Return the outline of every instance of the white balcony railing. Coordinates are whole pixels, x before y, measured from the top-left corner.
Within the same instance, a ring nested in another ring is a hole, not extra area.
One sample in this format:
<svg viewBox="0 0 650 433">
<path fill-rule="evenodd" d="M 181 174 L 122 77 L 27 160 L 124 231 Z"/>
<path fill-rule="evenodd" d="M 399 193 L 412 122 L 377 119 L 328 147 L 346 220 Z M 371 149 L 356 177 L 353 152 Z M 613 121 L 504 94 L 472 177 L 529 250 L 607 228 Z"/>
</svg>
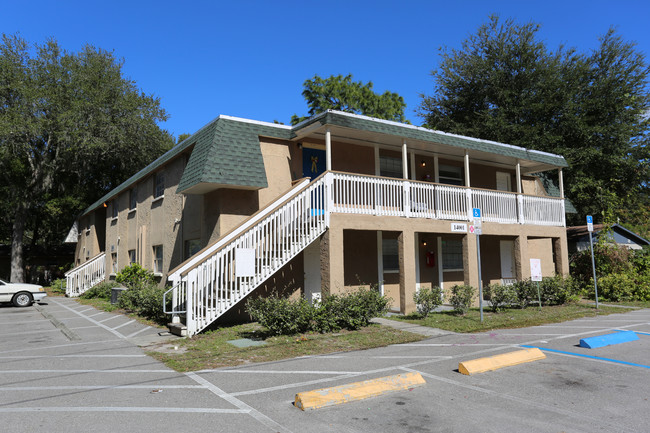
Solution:
<svg viewBox="0 0 650 433">
<path fill-rule="evenodd" d="M 332 212 L 338 213 L 361 214 L 472 221 L 471 208 L 481 208 L 483 221 L 510 224 L 525 224 L 555 226 L 565 226 L 564 201 L 558 198 L 531 196 L 513 193 L 422 182 L 334 172 L 332 178 Z"/>
</svg>

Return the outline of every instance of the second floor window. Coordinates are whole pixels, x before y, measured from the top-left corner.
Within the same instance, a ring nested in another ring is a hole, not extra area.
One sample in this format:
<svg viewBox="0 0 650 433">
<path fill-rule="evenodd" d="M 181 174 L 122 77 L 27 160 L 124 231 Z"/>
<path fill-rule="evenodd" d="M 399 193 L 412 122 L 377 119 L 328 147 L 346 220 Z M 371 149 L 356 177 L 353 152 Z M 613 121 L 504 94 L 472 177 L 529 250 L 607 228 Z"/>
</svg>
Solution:
<svg viewBox="0 0 650 433">
<path fill-rule="evenodd" d="M 130 190 L 129 195 L 129 210 L 133 210 L 136 209 L 137 205 L 137 192 L 135 188 L 134 188 Z"/>
<path fill-rule="evenodd" d="M 463 172 L 463 167 L 440 164 L 439 167 L 439 182 L 442 184 L 457 185 L 461 186 L 464 185 Z"/>
<path fill-rule="evenodd" d="M 380 155 L 380 176 L 396 178 L 403 178 L 402 163 L 401 158 Z"/>
<path fill-rule="evenodd" d="M 154 246 L 153 247 L 153 265 L 154 273 L 158 274 L 162 274 L 163 270 L 163 246 L 161 245 L 156 245 Z"/>
<path fill-rule="evenodd" d="M 119 209 L 118 208 L 118 203 L 117 199 L 113 199 L 111 203 L 111 217 L 113 218 L 117 218 Z"/>
<path fill-rule="evenodd" d="M 155 175 L 154 180 L 154 199 L 160 197 L 164 196 L 165 184 L 164 174 L 165 173 L 161 172 Z"/>
</svg>

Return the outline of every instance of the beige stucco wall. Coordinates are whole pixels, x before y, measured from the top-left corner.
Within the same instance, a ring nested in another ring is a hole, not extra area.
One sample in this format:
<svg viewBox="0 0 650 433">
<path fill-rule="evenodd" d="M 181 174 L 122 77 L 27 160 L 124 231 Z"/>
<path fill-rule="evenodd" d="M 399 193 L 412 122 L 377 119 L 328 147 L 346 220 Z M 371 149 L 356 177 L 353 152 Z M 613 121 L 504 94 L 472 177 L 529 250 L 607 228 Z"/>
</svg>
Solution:
<svg viewBox="0 0 650 433">
<path fill-rule="evenodd" d="M 540 239 L 528 239 L 528 250 L 529 258 L 536 258 L 541 260 L 542 270 L 542 277 L 551 277 L 555 275 L 555 265 L 553 259 L 553 246 L 552 239 L 548 238 L 544 238 Z"/>
<path fill-rule="evenodd" d="M 332 169 L 336 171 L 349 172 L 370 175 L 375 175 L 375 166 L 374 147 L 361 146 L 346 143 L 332 142 Z"/>
</svg>

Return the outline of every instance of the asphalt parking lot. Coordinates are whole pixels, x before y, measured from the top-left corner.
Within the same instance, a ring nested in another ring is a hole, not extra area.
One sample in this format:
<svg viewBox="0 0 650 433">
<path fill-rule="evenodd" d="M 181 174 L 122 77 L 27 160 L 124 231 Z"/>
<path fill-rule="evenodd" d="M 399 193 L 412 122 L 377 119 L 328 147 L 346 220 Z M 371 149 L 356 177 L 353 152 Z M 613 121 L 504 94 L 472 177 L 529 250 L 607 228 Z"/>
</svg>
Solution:
<svg viewBox="0 0 650 433">
<path fill-rule="evenodd" d="M 118 314 L 101 312 L 66 298 L 47 298 L 42 305 L 26 308 L 0 307 L 0 323 L 4 332 L 0 344 L 0 424 L 6 432 L 114 432 L 189 432 L 200 431 L 233 432 L 432 432 L 443 431 L 518 432 L 522 431 L 559 432 L 649 432 L 650 418 L 650 310 L 635 310 L 626 313 L 529 328 L 473 334 L 446 334 L 409 344 L 362 351 L 310 357 L 224 369 L 179 374 L 144 354 L 141 346 L 167 338 L 160 329 L 147 327 Z M 292 405 L 295 393 L 411 371 L 419 371 L 427 382 L 424 386 L 361 401 L 303 412 Z M 520 349 L 523 344 L 541 348 L 548 357 L 539 361 L 472 376 L 458 373 L 458 362 Z M 578 347 L 580 338 L 605 334 L 617 330 L 635 330 L 640 340 L 596 349 Z"/>
</svg>

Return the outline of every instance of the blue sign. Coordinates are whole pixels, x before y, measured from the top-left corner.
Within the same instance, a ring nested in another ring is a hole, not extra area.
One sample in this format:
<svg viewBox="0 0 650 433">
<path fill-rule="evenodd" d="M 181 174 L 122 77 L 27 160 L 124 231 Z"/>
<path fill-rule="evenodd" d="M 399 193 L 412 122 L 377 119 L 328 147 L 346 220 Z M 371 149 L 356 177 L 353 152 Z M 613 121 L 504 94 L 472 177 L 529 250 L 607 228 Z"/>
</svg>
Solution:
<svg viewBox="0 0 650 433">
<path fill-rule="evenodd" d="M 481 209 L 479 208 L 473 208 L 473 217 L 476 218 L 481 218 Z"/>
<path fill-rule="evenodd" d="M 587 215 L 586 220 L 587 220 L 587 224 L 593 224 L 593 217 L 591 215 Z"/>
</svg>

